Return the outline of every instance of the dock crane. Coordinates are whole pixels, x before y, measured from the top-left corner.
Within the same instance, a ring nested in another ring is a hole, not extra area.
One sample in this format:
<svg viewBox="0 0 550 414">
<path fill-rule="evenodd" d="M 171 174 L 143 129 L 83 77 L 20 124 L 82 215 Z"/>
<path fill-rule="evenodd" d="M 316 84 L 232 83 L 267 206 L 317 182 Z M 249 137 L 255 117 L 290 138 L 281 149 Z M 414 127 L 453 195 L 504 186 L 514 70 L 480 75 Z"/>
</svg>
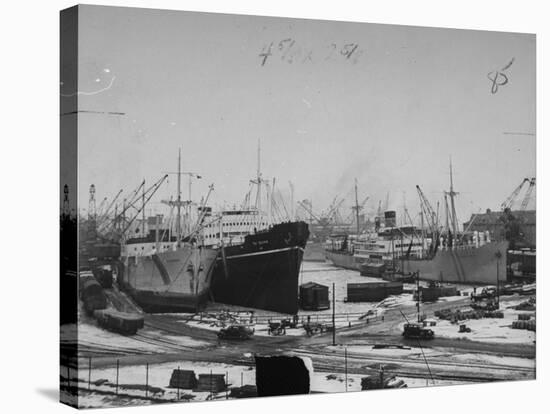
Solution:
<svg viewBox="0 0 550 414">
<path fill-rule="evenodd" d="M 438 220 L 437 215 L 435 211 L 428 200 L 425 196 L 419 185 L 415 185 L 420 199 L 420 203 L 423 216 L 426 218 L 430 231 L 434 234 L 438 232 Z"/>
<path fill-rule="evenodd" d="M 103 215 L 103 210 L 107 202 L 107 197 L 104 197 L 101 202 L 98 208 L 97 209 L 97 216 L 99 217 Z"/>
<path fill-rule="evenodd" d="M 416 185 L 417 190 L 420 200 L 421 213 L 422 227 L 424 218 L 425 217 L 428 224 L 428 227 L 431 233 L 431 238 L 432 242 L 428 253 L 430 255 L 434 254 L 437 250 L 439 243 L 439 204 L 436 212 L 433 208 L 421 189 L 419 185 Z M 422 237 L 424 240 L 424 231 L 422 228 Z M 446 194 L 445 197 L 446 200 Z"/>
<path fill-rule="evenodd" d="M 336 203 L 337 197 L 336 197 L 331 204 L 327 213 L 316 214 L 312 209 L 310 204 L 306 200 L 297 202 L 299 206 L 310 215 L 311 222 L 315 221 L 315 223 L 322 227 L 325 231 L 331 229 L 336 220 L 336 216 L 338 209 L 344 201 L 344 198 L 337 202 Z"/>
<path fill-rule="evenodd" d="M 311 218 L 316 220 L 318 223 L 324 222 L 324 218 L 321 218 L 316 215 L 309 206 L 307 202 L 306 201 L 308 200 L 303 200 L 305 201 L 298 201 L 298 205 L 304 209 L 310 216 Z"/>
<path fill-rule="evenodd" d="M 112 201 L 111 201 L 107 207 L 104 212 L 103 211 L 98 219 L 98 224 L 99 224 L 98 228 L 100 228 L 105 221 L 106 220 L 107 220 L 110 213 L 117 200 L 122 193 L 124 191 L 121 189 L 115 196 Z M 101 211 L 101 206 L 100 209 Z"/>
<path fill-rule="evenodd" d="M 91 184 L 89 190 L 89 195 L 88 216 L 88 220 L 92 220 L 95 221 L 96 217 L 96 202 L 95 195 L 96 191 L 95 186 L 94 184 Z"/>
<path fill-rule="evenodd" d="M 147 189 L 143 188 L 142 195 L 134 197 L 129 201 L 125 201 L 124 206 L 121 212 L 117 214 L 111 220 L 107 220 L 103 223 L 102 228 L 104 232 L 114 231 L 114 224 L 122 220 L 122 225 L 123 227 L 119 234 L 125 234 L 130 226 L 144 209 L 146 204 L 153 196 L 169 176 L 165 175 Z M 134 208 L 136 211 L 135 215 L 128 221 L 126 215 L 130 208 Z M 144 180 L 135 192 L 136 196 L 140 188 L 144 187 L 145 182 Z M 137 201 L 142 201 L 141 207 L 136 207 Z"/>
<path fill-rule="evenodd" d="M 521 211 L 525 211 L 529 202 L 530 201 L 532 192 L 536 184 L 536 178 L 534 177 L 529 181 L 529 186 L 526 192 L 521 205 L 520 209 Z"/>
<path fill-rule="evenodd" d="M 524 237 L 521 232 L 521 220 L 518 219 L 512 211 L 512 208 L 523 188 L 527 187 L 519 209 L 519 213 L 525 211 L 531 198 L 532 191 L 536 185 L 536 180 L 534 176 L 533 178 L 524 178 L 520 184 L 514 190 L 501 205 L 502 212 L 499 220 L 504 224 L 506 239 L 509 240 L 512 249 L 518 243 L 524 243 Z"/>
<path fill-rule="evenodd" d="M 138 209 L 136 213 L 129 221 L 126 225 L 122 232 L 124 234 L 129 229 L 131 225 L 139 215 L 145 208 L 145 207 L 148 202 L 153 196 L 168 177 L 168 173 L 160 179 L 150 187 L 146 190 L 143 191 L 142 196 L 142 205 Z M 136 202 L 140 199 L 136 199 L 135 202 Z M 126 207 L 129 208 L 130 206 Z"/>
<path fill-rule="evenodd" d="M 327 212 L 327 217 L 329 221 L 334 219 L 335 221 L 338 210 L 344 201 L 344 199 L 339 200 L 341 201 L 336 202 L 336 198 L 335 198 L 329 209 L 328 214 Z"/>
<path fill-rule="evenodd" d="M 515 202 L 518 195 L 521 191 L 525 184 L 530 182 L 529 178 L 524 178 L 523 180 L 514 190 L 501 205 L 501 210 L 505 210 L 509 209 L 511 210 Z M 533 184 L 534 186 L 534 182 L 533 180 Z"/>
</svg>

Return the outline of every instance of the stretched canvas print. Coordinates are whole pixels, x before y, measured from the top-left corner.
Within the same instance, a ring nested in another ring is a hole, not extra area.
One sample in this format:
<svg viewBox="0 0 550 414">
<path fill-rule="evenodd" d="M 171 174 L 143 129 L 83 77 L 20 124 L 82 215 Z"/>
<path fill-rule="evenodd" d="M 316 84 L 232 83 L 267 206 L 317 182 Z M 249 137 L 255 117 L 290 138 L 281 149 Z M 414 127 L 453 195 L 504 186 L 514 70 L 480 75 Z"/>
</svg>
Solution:
<svg viewBox="0 0 550 414">
<path fill-rule="evenodd" d="M 535 35 L 527 34 L 81 5 L 61 11 L 61 64 L 60 87 L 61 159 L 61 298 L 60 379 L 61 401 L 79 408 L 219 400 L 267 396 L 362 391 L 535 379 L 536 301 Z"/>
</svg>

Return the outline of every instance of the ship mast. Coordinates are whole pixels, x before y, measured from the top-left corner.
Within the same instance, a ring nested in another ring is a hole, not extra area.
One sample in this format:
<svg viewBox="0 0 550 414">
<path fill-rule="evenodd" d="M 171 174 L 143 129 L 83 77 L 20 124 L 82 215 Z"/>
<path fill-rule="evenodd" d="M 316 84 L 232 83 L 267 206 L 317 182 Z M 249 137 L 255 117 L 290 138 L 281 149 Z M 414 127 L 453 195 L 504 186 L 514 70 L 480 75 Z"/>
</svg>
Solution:
<svg viewBox="0 0 550 414">
<path fill-rule="evenodd" d="M 449 168 L 450 178 L 450 190 L 448 194 L 450 198 L 451 208 L 451 219 L 452 233 L 453 239 L 455 238 L 458 230 L 457 225 L 457 220 L 455 204 L 455 200 L 454 198 L 458 193 L 454 191 L 453 182 L 452 159 L 450 158 Z"/>
<path fill-rule="evenodd" d="M 356 224 L 357 234 L 359 237 L 360 232 L 359 213 L 358 193 L 358 189 L 357 178 L 355 178 L 355 207 L 354 207 L 356 215 Z"/>
<path fill-rule="evenodd" d="M 176 227 L 176 238 L 178 246 L 179 246 L 181 238 L 181 147 L 178 150 L 178 159 L 177 182 L 177 206 Z"/>
<path fill-rule="evenodd" d="M 293 181 L 289 181 L 290 191 L 290 220 L 293 221 L 295 220 L 295 211 L 294 213 L 295 208 L 294 204 L 294 186 L 292 182 Z"/>
<path fill-rule="evenodd" d="M 256 202 L 256 206 L 255 206 L 259 213 L 261 209 L 261 185 L 262 181 L 261 174 L 261 156 L 260 139 L 258 139 L 257 156 L 257 174 L 256 181 L 257 187 Z"/>
<path fill-rule="evenodd" d="M 177 197 L 175 201 L 170 196 L 170 200 L 162 200 L 162 203 L 166 204 L 173 208 L 175 205 L 176 209 L 176 213 L 175 228 L 177 245 L 180 246 L 184 231 L 182 223 L 182 218 L 186 219 L 185 223 L 187 228 L 187 233 L 191 232 L 191 206 L 192 204 L 191 199 L 182 201 L 182 175 L 189 175 L 189 198 L 191 198 L 191 182 L 192 178 L 200 179 L 202 178 L 197 172 L 183 172 L 181 168 L 181 147 L 178 151 L 178 165 L 177 172 L 169 172 L 166 174 L 173 174 L 177 175 Z M 185 213 L 183 218 L 182 215 L 182 207 L 185 207 L 184 213 Z"/>
<path fill-rule="evenodd" d="M 424 250 L 425 242 L 424 223 L 424 214 L 422 208 L 420 211 L 421 231 L 421 257 L 424 258 Z M 432 238 L 434 237 L 432 234 Z"/>
</svg>

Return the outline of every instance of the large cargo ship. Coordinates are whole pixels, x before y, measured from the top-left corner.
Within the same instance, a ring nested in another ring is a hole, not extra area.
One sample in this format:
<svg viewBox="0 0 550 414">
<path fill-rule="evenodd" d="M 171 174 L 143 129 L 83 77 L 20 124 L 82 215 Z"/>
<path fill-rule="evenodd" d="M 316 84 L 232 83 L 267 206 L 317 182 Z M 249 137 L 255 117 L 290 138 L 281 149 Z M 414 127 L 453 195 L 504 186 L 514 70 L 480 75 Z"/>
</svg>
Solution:
<svg viewBox="0 0 550 414">
<path fill-rule="evenodd" d="M 144 216 L 137 226 L 132 227 L 132 221 L 124 222 L 126 234 L 138 234 L 139 237 L 124 238 L 121 244 L 121 268 L 118 273 L 118 283 L 136 302 L 144 311 L 152 313 L 175 312 L 196 312 L 205 304 L 209 296 L 211 280 L 218 250 L 214 248 L 205 246 L 202 234 L 202 222 L 204 218 L 204 204 L 197 209 L 196 215 L 193 215 L 191 200 L 181 200 L 181 154 L 178 160 L 178 187 L 176 200 L 165 201 L 172 209 L 176 209 L 175 221 L 163 220 L 161 215 L 146 220 Z M 182 208 L 185 209 L 183 216 L 186 222 L 182 223 Z M 139 211 L 144 211 L 145 201 Z M 146 198 L 151 199 L 152 193 Z M 144 193 L 141 200 L 145 200 Z"/>
<path fill-rule="evenodd" d="M 352 270 L 361 270 L 361 266 L 367 263 L 383 263 L 390 269 L 394 269 L 403 274 L 408 274 L 419 271 L 421 279 L 461 283 L 480 283 L 493 284 L 497 282 L 497 261 L 499 264 L 501 273 L 499 277 L 503 280 L 505 276 L 505 259 L 499 257 L 498 251 L 503 258 L 508 246 L 507 240 L 492 241 L 489 234 L 475 232 L 467 242 L 450 246 L 439 242 L 436 251 L 429 255 L 431 240 L 427 238 L 423 241 L 418 234 L 406 234 L 404 228 L 394 227 L 375 234 L 357 236 L 337 236 L 331 238 L 326 247 L 326 258 L 336 266 Z"/>
<path fill-rule="evenodd" d="M 274 188 L 270 186 L 270 182 L 263 179 L 260 170 L 260 155 L 258 147 L 258 162 L 257 177 L 251 181 L 251 186 L 240 209 L 225 210 L 211 216 L 204 227 L 204 242 L 219 248 L 220 253 L 216 261 L 212 283 L 212 296 L 214 301 L 229 304 L 291 314 L 298 313 L 298 286 L 300 269 L 307 241 L 310 234 L 308 224 L 303 221 L 295 221 L 288 217 L 283 219 L 275 217 L 273 198 Z M 265 187 L 266 198 L 263 197 L 262 187 Z M 253 188 L 257 189 L 254 196 Z"/>
<path fill-rule="evenodd" d="M 359 235 L 346 235 L 333 237 L 327 242 L 326 253 L 327 257 L 334 265 L 348 269 L 359 270 L 364 263 L 384 263 L 388 268 L 405 275 L 418 271 L 421 279 L 447 282 L 481 284 L 494 284 L 505 279 L 506 254 L 509 242 L 501 235 L 469 230 L 459 231 L 454 199 L 457 193 L 453 190 L 452 167 L 450 173 L 450 190 L 445 193 L 446 226 L 440 226 L 438 217 L 419 187 L 417 189 L 421 202 L 422 218 L 426 217 L 427 229 L 422 225 L 419 230 L 413 226 L 396 226 L 394 211 L 387 211 L 384 216 L 384 223 L 375 233 Z"/>
</svg>

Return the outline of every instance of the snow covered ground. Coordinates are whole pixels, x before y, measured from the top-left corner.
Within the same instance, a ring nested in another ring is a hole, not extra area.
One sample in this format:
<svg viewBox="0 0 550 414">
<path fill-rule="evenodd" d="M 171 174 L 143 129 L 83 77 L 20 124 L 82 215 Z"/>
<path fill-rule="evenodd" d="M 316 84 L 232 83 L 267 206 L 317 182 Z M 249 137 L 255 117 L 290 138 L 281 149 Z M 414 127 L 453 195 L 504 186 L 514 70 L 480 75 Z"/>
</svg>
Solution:
<svg viewBox="0 0 550 414">
<path fill-rule="evenodd" d="M 229 388 L 244 385 L 255 385 L 255 369 L 251 366 L 181 361 L 149 365 L 148 378 L 148 385 L 157 388 L 155 393 L 149 392 L 149 396 L 168 402 L 176 402 L 179 394 L 180 401 L 204 401 L 212 399 L 226 399 L 226 394 L 225 390 L 211 396 L 209 392 L 197 392 L 190 390 L 179 390 L 168 388 L 170 377 L 174 369 L 194 370 L 196 375 L 203 374 L 224 374 L 228 380 Z M 93 369 L 91 373 L 91 391 L 80 391 L 80 403 L 82 407 L 106 407 L 150 404 L 152 402 L 144 399 L 145 393 L 144 388 L 136 389 L 127 385 L 144 385 L 146 380 L 146 368 L 143 364 L 136 366 L 124 366 L 119 368 L 119 393 L 127 396 L 109 395 L 101 392 L 114 392 L 116 382 L 116 368 Z M 346 392 L 345 374 L 331 374 L 323 372 L 314 372 L 311 385 L 311 392 Z M 457 384 L 457 382 L 444 381 L 428 382 L 424 379 L 406 378 L 396 378 L 396 380 L 402 379 L 409 387 L 420 387 L 436 385 L 446 385 Z M 361 378 L 366 375 L 348 374 L 347 379 L 347 391 L 361 391 Z M 88 370 L 81 370 L 79 380 L 81 388 L 88 388 Z"/>
<path fill-rule="evenodd" d="M 466 339 L 484 342 L 515 343 L 533 344 L 536 338 L 536 333 L 531 331 L 520 329 L 511 329 L 512 322 L 518 319 L 518 314 L 531 314 L 533 319 L 536 312 L 528 311 L 519 311 L 509 308 L 527 300 L 525 297 L 510 297 L 502 299 L 500 307 L 505 317 L 501 319 L 495 318 L 487 318 L 461 321 L 457 324 L 452 324 L 448 321 L 444 320 L 438 320 L 436 327 L 431 327 L 437 337 L 442 337 L 462 339 Z M 471 333 L 458 333 L 460 323 L 465 325 L 471 329 Z M 472 308 L 465 307 L 466 311 Z"/>
<path fill-rule="evenodd" d="M 138 336 L 125 336 L 110 332 L 88 322 L 80 322 L 78 328 L 78 343 L 83 346 L 107 349 L 113 352 L 142 354 L 145 353 L 174 353 L 174 347 L 181 346 L 187 348 L 195 348 L 208 346 L 209 343 L 186 336 L 167 335 L 158 331 L 148 329 L 144 330 L 140 330 Z M 64 325 L 61 327 L 62 331 L 70 332 L 75 329 L 75 324 L 70 325 Z M 164 341 L 169 341 L 169 344 L 160 342 L 156 343 L 150 338 L 160 337 Z"/>
<path fill-rule="evenodd" d="M 535 359 L 531 358 L 526 358 L 503 356 L 480 353 L 475 354 L 471 353 L 465 353 L 465 354 L 449 352 L 443 349 L 437 348 L 426 347 L 422 350 L 417 347 L 409 347 L 405 346 L 402 348 L 391 347 L 375 349 L 372 345 L 346 345 L 348 355 L 360 355 L 380 357 L 398 357 L 406 359 L 422 359 L 424 354 L 426 358 L 448 362 L 453 361 L 460 363 L 491 364 L 515 366 L 525 368 L 535 368 Z M 327 346 L 326 350 L 338 351 L 342 352 L 345 346 Z"/>
<path fill-rule="evenodd" d="M 209 399 L 210 392 L 195 392 L 191 390 L 180 390 L 168 388 L 172 371 L 176 369 L 189 370 L 194 370 L 196 375 L 203 374 L 222 374 L 227 376 L 229 387 L 240 386 L 242 378 L 242 384 L 255 384 L 255 372 L 253 367 L 214 363 L 183 361 L 177 361 L 166 363 L 149 365 L 148 376 L 148 385 L 160 389 L 158 393 L 148 395 L 162 400 L 171 401 L 177 401 L 178 393 L 181 400 L 188 397 L 190 401 L 204 401 Z M 104 407 L 136 404 L 135 398 L 144 397 L 145 393 L 144 389 L 131 389 L 125 388 L 125 384 L 145 385 L 147 372 L 145 364 L 135 366 L 123 366 L 119 368 L 119 392 L 133 396 L 134 398 L 126 399 L 111 395 L 84 392 L 86 398 L 81 400 L 82 405 L 88 407 Z M 106 391 L 114 391 L 116 382 L 116 367 L 111 368 L 92 369 L 91 376 L 92 385 L 100 380 L 108 380 L 106 384 L 92 386 L 93 390 Z M 88 373 L 86 369 L 79 371 L 79 378 L 82 382 L 82 386 L 87 387 Z M 217 394 L 217 398 L 225 398 L 225 391 Z M 143 404 L 144 400 L 139 400 L 138 404 Z"/>
<path fill-rule="evenodd" d="M 415 347 L 406 347 L 400 348 L 394 347 L 380 348 L 376 349 L 371 345 L 347 345 L 346 347 L 349 354 L 357 354 L 381 357 L 422 357 L 422 349 Z M 326 350 L 340 351 L 344 351 L 344 346 L 339 345 L 335 346 L 328 346 Z M 428 356 L 439 353 L 439 352 L 429 348 L 424 349 L 424 354 Z"/>
<path fill-rule="evenodd" d="M 452 359 L 460 362 L 469 363 L 492 363 L 497 364 L 514 366 L 526 368 L 535 368 L 536 363 L 535 359 L 493 355 L 481 354 L 456 354 L 451 356 Z"/>
</svg>

